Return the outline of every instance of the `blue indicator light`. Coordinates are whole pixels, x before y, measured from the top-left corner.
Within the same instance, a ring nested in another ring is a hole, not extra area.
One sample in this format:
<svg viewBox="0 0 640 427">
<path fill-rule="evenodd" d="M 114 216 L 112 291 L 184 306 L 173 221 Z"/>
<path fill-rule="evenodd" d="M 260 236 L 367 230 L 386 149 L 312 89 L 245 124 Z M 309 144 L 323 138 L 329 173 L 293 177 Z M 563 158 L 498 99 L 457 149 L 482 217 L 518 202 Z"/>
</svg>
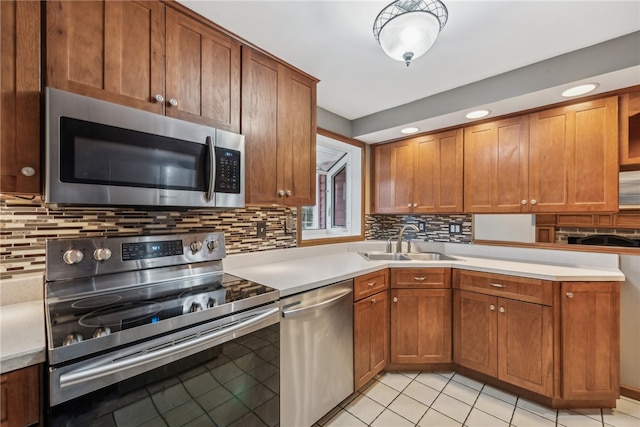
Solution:
<svg viewBox="0 0 640 427">
<path fill-rule="evenodd" d="M 229 157 L 233 156 L 233 153 L 229 152 L 225 152 L 225 156 Z"/>
<path fill-rule="evenodd" d="M 153 316 L 151 319 L 151 323 L 156 323 L 160 321 L 160 318 L 157 316 Z"/>
</svg>

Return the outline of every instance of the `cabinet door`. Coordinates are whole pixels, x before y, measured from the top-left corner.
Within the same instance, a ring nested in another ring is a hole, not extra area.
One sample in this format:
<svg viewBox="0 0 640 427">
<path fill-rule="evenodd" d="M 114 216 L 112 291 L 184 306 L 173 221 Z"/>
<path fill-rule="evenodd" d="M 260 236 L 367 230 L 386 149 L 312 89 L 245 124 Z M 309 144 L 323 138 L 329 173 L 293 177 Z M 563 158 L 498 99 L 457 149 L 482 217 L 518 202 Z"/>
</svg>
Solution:
<svg viewBox="0 0 640 427">
<path fill-rule="evenodd" d="M 562 284 L 561 300 L 562 350 L 562 398 L 567 399 L 582 399 L 601 400 L 615 399 L 619 396 L 620 298 L 620 286 L 619 282 L 605 283 L 566 283 Z"/>
<path fill-rule="evenodd" d="M 18 426 L 24 426 L 38 424 L 40 420 L 40 364 L 28 367 L 0 375 L 0 394 L 1 398 L 0 415 L 0 425 L 9 427 Z"/>
<path fill-rule="evenodd" d="M 0 42 L 2 77 L 1 81 L 0 118 L 0 192 L 9 193 L 36 194 L 40 192 L 40 123 L 40 6 L 39 2 L 11 1 L 1 1 L 0 6 L 1 37 Z"/>
<path fill-rule="evenodd" d="M 640 164 L 640 92 L 634 92 L 620 96 L 619 101 L 619 162 L 621 166 L 632 166 L 635 170 Z"/>
<path fill-rule="evenodd" d="M 527 212 L 529 127 L 527 116 L 522 116 L 465 128 L 464 135 L 464 211 L 472 213 L 495 212 Z"/>
<path fill-rule="evenodd" d="M 463 129 L 415 138 L 414 143 L 413 202 L 418 204 L 413 210 L 414 213 L 448 213 L 463 212 Z"/>
<path fill-rule="evenodd" d="M 247 47 L 242 47 L 242 133 L 245 137 L 246 151 L 246 204 L 275 204 L 279 202 L 277 176 L 274 172 L 277 164 L 278 130 L 278 63 L 271 59 Z"/>
<path fill-rule="evenodd" d="M 495 377 L 497 373 L 497 298 L 490 296 L 471 292 L 454 290 L 453 317 L 453 331 L 454 341 L 453 346 L 454 350 L 453 357 L 455 363 Z"/>
<path fill-rule="evenodd" d="M 294 206 L 304 206 L 315 205 L 316 165 L 316 82 L 309 78 L 281 65 L 278 98 L 278 162 L 277 169 L 279 189 L 285 192 L 282 203 Z"/>
<path fill-rule="evenodd" d="M 618 106 L 616 97 L 606 98 L 531 114 L 530 175 L 529 194 L 532 212 L 567 212 L 598 211 L 609 212 L 618 210 Z"/>
<path fill-rule="evenodd" d="M 410 139 L 393 143 L 374 146 L 374 194 L 373 209 L 375 213 L 410 213 L 413 208 L 413 196 L 412 192 L 413 182 L 413 147 Z"/>
<path fill-rule="evenodd" d="M 534 392 L 548 396 L 552 396 L 553 374 L 553 337 L 552 308 L 548 306 L 498 298 L 498 377 L 502 380 Z"/>
<path fill-rule="evenodd" d="M 388 358 L 389 339 L 388 330 L 389 324 L 388 319 L 388 293 L 384 291 L 362 300 L 354 304 L 354 368 L 355 390 L 359 390 L 362 387 L 378 373 L 382 371 L 386 365 Z"/>
<path fill-rule="evenodd" d="M 390 292 L 392 297 L 391 308 L 391 331 L 390 336 L 391 362 L 399 364 L 424 363 L 444 363 L 451 362 L 451 291 L 447 289 L 394 289 Z"/>
<path fill-rule="evenodd" d="M 52 87 L 152 112 L 163 113 L 164 107 L 163 102 L 156 102 L 155 96 L 164 94 L 164 37 L 165 7 L 161 2 L 137 1 L 126 2 L 118 1 L 46 1 L 47 37 L 47 60 L 46 85 Z"/>
<path fill-rule="evenodd" d="M 166 61 L 166 98 L 167 104 L 166 115 L 236 132 L 240 130 L 240 46 L 238 42 L 212 28 L 205 25 L 172 9 L 167 8 L 166 31 L 167 56 Z"/>
</svg>

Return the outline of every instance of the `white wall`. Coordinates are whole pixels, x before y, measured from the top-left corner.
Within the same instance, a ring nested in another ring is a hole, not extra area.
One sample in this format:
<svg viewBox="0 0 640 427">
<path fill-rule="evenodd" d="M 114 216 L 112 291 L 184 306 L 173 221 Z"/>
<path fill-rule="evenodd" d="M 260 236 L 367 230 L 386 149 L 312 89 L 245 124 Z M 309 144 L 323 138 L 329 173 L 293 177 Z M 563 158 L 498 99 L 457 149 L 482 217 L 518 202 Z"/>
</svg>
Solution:
<svg viewBox="0 0 640 427">
<path fill-rule="evenodd" d="M 621 343 L 620 347 L 621 355 L 621 384 L 635 388 L 640 390 L 640 256 L 634 255 L 620 255 L 620 269 L 627 279 L 621 285 L 621 316 L 620 339 Z"/>
<path fill-rule="evenodd" d="M 477 214 L 473 216 L 473 227 L 474 239 L 479 240 L 491 240 L 530 243 L 535 242 L 535 216 L 528 214 Z"/>
</svg>

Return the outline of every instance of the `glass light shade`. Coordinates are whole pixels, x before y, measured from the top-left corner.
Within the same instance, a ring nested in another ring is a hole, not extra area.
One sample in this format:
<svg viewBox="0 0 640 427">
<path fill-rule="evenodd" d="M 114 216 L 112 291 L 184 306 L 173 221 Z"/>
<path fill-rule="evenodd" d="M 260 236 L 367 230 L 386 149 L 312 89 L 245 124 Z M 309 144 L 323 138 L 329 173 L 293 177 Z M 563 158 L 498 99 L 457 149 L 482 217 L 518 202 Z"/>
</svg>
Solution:
<svg viewBox="0 0 640 427">
<path fill-rule="evenodd" d="M 435 15 L 424 11 L 414 11 L 405 13 L 397 16 L 387 22 L 382 28 L 379 35 L 379 41 L 382 48 L 387 55 L 396 60 L 406 62 L 408 66 L 410 61 L 420 57 L 430 49 L 434 43 L 440 30 L 440 23 Z"/>
<path fill-rule="evenodd" d="M 562 97 L 571 97 L 583 95 L 590 92 L 594 90 L 598 87 L 598 84 L 592 83 L 580 85 L 579 86 L 573 87 L 562 92 Z"/>
<path fill-rule="evenodd" d="M 484 117 L 488 115 L 489 115 L 490 111 L 488 110 L 476 110 L 466 114 L 465 117 L 469 119 L 475 119 Z"/>
<path fill-rule="evenodd" d="M 402 129 L 400 132 L 404 134 L 410 134 L 418 132 L 420 129 L 417 127 L 409 127 Z"/>
</svg>

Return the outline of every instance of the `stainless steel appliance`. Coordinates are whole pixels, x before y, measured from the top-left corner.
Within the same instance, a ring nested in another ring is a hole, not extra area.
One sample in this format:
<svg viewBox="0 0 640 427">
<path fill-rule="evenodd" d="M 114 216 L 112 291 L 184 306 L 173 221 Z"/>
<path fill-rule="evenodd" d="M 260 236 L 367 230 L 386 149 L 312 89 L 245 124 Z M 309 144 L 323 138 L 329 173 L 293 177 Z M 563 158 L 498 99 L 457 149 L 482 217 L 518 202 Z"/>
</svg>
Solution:
<svg viewBox="0 0 640 427">
<path fill-rule="evenodd" d="M 244 136 L 221 130 L 46 87 L 46 160 L 45 203 L 52 205 L 89 205 L 205 208 L 220 207 L 244 207 Z"/>
<path fill-rule="evenodd" d="M 640 209 L 640 171 L 625 171 L 619 173 L 619 207 L 621 210 L 626 209 Z"/>
<path fill-rule="evenodd" d="M 353 349 L 353 280 L 348 280 L 336 284 L 285 298 L 281 300 L 282 317 L 281 324 L 281 422 L 281 427 L 295 427 L 310 426 L 354 392 Z"/>
<path fill-rule="evenodd" d="M 275 426 L 279 423 L 279 293 L 274 289 L 223 273 L 222 263 L 225 253 L 224 236 L 221 232 L 165 235 L 48 240 L 45 293 L 48 352 L 48 425 L 136 425 L 148 422 L 152 425 L 182 425 L 192 421 L 198 425 L 230 425 L 234 423 Z"/>
</svg>

